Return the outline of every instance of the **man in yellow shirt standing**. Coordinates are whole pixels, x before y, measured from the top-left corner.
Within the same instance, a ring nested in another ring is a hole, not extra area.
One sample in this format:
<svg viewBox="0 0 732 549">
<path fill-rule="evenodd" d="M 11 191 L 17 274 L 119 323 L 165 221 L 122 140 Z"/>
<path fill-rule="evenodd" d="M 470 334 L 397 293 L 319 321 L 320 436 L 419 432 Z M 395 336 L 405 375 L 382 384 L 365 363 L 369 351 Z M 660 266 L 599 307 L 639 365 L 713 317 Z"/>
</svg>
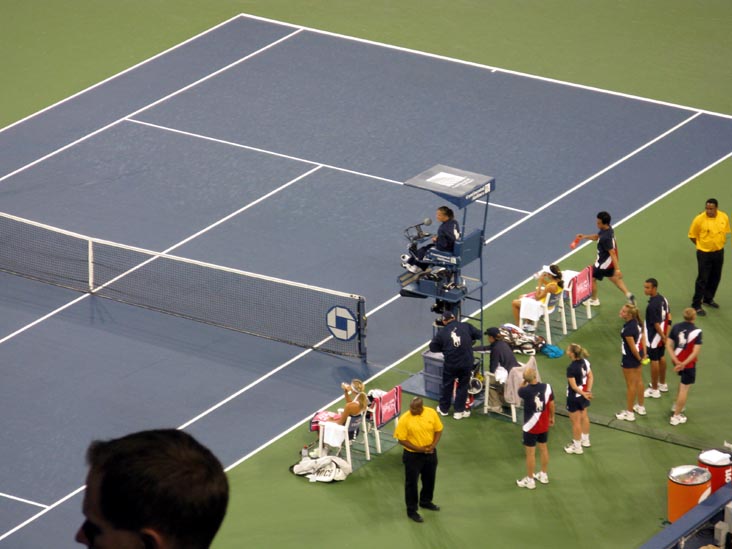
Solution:
<svg viewBox="0 0 732 549">
<path fill-rule="evenodd" d="M 696 311 L 697 316 L 706 316 L 706 312 L 703 308 L 702 303 L 714 308 L 720 308 L 714 299 L 721 277 L 724 255 L 724 247 L 727 236 L 730 232 L 729 218 L 726 214 L 718 209 L 718 201 L 712 197 L 706 201 L 705 211 L 696 216 L 692 222 L 688 235 L 691 241 L 696 247 L 698 274 L 695 285 L 695 291 L 691 305 Z"/>
<path fill-rule="evenodd" d="M 443 426 L 438 414 L 433 408 L 425 408 L 421 398 L 416 397 L 411 401 L 409 411 L 400 417 L 394 436 L 404 448 L 402 460 L 405 467 L 405 500 L 407 508 L 407 517 L 421 524 L 424 520 L 418 511 L 418 507 L 438 512 L 441 508 L 433 503 L 433 497 L 438 459 L 436 447 L 441 437 Z M 418 495 L 418 486 L 420 475 L 422 480 L 422 488 Z"/>
</svg>

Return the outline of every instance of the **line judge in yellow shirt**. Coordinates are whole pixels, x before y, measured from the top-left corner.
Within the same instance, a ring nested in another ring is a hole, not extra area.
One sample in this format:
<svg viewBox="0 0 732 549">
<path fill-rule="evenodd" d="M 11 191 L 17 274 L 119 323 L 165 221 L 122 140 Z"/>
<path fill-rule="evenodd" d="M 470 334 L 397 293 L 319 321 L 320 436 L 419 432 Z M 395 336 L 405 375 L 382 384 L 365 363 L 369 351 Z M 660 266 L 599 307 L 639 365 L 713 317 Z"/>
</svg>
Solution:
<svg viewBox="0 0 732 549">
<path fill-rule="evenodd" d="M 698 268 L 698 274 L 695 284 L 695 291 L 691 306 L 696 310 L 697 316 L 706 316 L 706 312 L 701 305 L 705 304 L 715 309 L 720 307 L 714 299 L 720 281 L 724 259 L 724 247 L 727 236 L 730 232 L 729 218 L 726 214 L 718 209 L 718 200 L 711 198 L 706 201 L 705 211 L 696 216 L 691 224 L 688 235 L 691 242 L 695 244 Z"/>
<path fill-rule="evenodd" d="M 425 408 L 421 398 L 416 397 L 411 401 L 409 411 L 400 417 L 394 436 L 404 448 L 402 460 L 405 467 L 405 500 L 407 508 L 407 517 L 421 524 L 424 520 L 418 511 L 418 507 L 438 512 L 441 508 L 432 502 L 438 461 L 436 448 L 442 434 L 443 425 L 436 411 L 431 408 Z M 418 486 L 420 475 L 422 480 L 422 488 L 418 495 Z"/>
</svg>

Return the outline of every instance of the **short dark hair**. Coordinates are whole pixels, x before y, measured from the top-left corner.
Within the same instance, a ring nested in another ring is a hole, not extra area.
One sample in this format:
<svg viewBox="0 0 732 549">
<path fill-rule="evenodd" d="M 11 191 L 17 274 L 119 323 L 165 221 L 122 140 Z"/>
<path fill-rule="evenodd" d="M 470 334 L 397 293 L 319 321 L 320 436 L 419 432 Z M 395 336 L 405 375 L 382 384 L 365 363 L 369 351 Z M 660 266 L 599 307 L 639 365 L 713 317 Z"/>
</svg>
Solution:
<svg viewBox="0 0 732 549">
<path fill-rule="evenodd" d="M 713 198 L 709 198 L 706 202 L 706 204 L 712 204 L 716 207 L 718 207 L 718 203 L 717 199 Z"/>
<path fill-rule="evenodd" d="M 446 216 L 450 219 L 454 219 L 454 213 L 452 209 L 447 206 L 442 206 L 438 207 L 438 209 L 442 214 Z"/>
<path fill-rule="evenodd" d="M 103 515 L 115 528 L 133 530 L 152 528 L 174 541 L 177 546 L 189 548 L 208 548 L 222 523 L 228 502 L 229 491 L 227 478 L 221 464 L 211 451 L 185 432 L 174 429 L 147 430 L 107 441 L 93 441 L 87 450 L 87 461 L 90 467 L 90 475 L 98 475 L 100 506 Z"/>
<path fill-rule="evenodd" d="M 645 280 L 646 283 L 650 283 L 654 288 L 657 288 L 658 287 L 658 283 L 657 279 L 651 277 Z"/>
<path fill-rule="evenodd" d="M 609 225 L 611 222 L 611 217 L 609 213 L 605 211 L 600 211 L 602 212 L 598 212 L 597 217 L 604 225 Z"/>
</svg>

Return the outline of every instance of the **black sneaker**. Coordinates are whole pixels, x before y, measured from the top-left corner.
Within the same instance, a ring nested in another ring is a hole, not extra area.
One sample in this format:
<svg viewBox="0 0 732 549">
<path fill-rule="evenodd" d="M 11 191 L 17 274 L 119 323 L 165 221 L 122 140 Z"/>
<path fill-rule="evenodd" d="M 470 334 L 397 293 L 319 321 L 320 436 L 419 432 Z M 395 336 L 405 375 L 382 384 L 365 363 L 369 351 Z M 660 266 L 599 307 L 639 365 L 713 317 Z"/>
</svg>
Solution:
<svg viewBox="0 0 732 549">
<path fill-rule="evenodd" d="M 407 517 L 414 521 L 419 523 L 423 523 L 424 521 L 423 517 L 417 512 L 411 512 L 413 513 L 408 513 Z"/>
<path fill-rule="evenodd" d="M 706 311 L 702 308 L 700 307 L 696 309 L 696 312 L 697 316 L 706 316 Z"/>
<path fill-rule="evenodd" d="M 718 309 L 720 305 L 713 300 L 709 300 L 711 301 L 706 301 L 703 303 L 713 308 Z"/>
<path fill-rule="evenodd" d="M 440 507 L 437 505 L 431 502 L 427 503 L 420 503 L 420 507 L 428 510 L 435 511 L 439 511 Z"/>
</svg>

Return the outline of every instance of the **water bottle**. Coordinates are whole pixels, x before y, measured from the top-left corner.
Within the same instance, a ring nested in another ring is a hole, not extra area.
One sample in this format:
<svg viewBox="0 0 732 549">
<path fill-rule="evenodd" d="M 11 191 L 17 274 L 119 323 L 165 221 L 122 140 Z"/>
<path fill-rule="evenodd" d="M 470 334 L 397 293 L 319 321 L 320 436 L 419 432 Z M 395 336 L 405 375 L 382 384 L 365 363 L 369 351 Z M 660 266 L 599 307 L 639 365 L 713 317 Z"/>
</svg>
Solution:
<svg viewBox="0 0 732 549">
<path fill-rule="evenodd" d="M 309 446 L 305 445 L 302 450 L 301 453 L 301 457 L 304 458 L 308 458 L 308 447 Z"/>
</svg>

